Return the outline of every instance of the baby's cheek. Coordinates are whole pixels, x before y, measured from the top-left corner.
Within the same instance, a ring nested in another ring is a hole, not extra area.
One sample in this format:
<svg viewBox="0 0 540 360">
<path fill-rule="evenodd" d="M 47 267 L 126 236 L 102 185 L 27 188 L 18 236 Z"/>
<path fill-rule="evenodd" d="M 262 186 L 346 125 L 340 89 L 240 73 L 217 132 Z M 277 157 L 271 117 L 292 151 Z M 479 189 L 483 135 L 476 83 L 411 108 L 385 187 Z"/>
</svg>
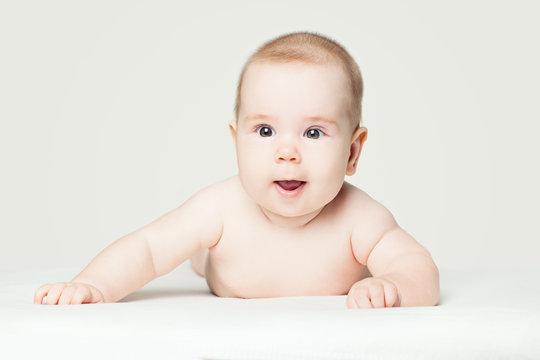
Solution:
<svg viewBox="0 0 540 360">
<path fill-rule="evenodd" d="M 335 173 L 325 173 L 320 175 L 315 186 L 317 195 L 320 199 L 320 201 L 326 204 L 333 200 L 340 190 L 343 184 L 344 177 L 339 173 L 333 172 Z"/>
<path fill-rule="evenodd" d="M 330 186 L 336 187 L 340 187 L 343 182 L 345 175 L 346 167 L 346 163 L 340 161 L 334 158 L 332 161 L 325 161 L 327 162 L 320 161 L 316 169 L 317 176 L 323 181 Z"/>
</svg>

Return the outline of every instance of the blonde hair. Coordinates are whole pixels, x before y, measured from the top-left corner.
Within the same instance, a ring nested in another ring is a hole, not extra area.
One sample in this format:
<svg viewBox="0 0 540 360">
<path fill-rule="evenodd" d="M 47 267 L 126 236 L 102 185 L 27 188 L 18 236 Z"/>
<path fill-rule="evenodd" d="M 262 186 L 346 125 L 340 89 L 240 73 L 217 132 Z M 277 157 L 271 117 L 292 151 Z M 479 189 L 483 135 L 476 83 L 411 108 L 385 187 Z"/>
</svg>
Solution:
<svg viewBox="0 0 540 360">
<path fill-rule="evenodd" d="M 354 129 L 358 127 L 361 122 L 363 87 L 362 77 L 358 65 L 346 49 L 335 41 L 327 37 L 320 34 L 308 32 L 296 32 L 283 35 L 267 42 L 257 49 L 248 59 L 243 68 L 238 81 L 235 108 L 235 114 L 237 121 L 241 105 L 241 92 L 243 80 L 246 71 L 251 64 L 257 62 L 270 62 L 283 63 L 296 61 L 303 62 L 310 64 L 324 64 L 335 63 L 341 66 L 349 80 L 350 90 L 350 102 L 348 113 Z"/>
</svg>

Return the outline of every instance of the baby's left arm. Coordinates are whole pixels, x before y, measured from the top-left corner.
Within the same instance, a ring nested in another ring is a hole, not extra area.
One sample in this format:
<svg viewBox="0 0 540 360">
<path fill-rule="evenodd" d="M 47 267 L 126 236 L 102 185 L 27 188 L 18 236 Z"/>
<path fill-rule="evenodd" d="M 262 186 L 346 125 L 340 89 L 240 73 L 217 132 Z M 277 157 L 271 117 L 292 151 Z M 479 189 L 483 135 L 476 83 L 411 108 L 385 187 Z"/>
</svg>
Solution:
<svg viewBox="0 0 540 360">
<path fill-rule="evenodd" d="M 436 305 L 439 299 L 439 272 L 429 252 L 397 224 L 391 214 L 382 206 L 377 210 L 378 220 L 371 224 L 383 230 L 372 247 L 364 243 L 360 243 L 361 239 L 353 235 L 351 239 L 354 254 L 359 262 L 366 264 L 372 276 L 359 281 L 352 286 L 347 297 L 347 308 L 387 307 L 400 306 L 431 306 Z"/>
</svg>

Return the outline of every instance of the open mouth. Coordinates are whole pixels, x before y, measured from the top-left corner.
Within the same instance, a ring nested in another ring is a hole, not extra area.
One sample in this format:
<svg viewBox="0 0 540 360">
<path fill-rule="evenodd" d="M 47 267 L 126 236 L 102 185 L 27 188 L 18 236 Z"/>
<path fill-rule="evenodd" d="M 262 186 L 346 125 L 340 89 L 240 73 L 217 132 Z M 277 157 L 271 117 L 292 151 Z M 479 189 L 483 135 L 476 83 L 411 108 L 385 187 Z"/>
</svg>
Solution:
<svg viewBox="0 0 540 360">
<path fill-rule="evenodd" d="M 278 181 L 274 181 L 274 184 L 278 192 L 281 195 L 285 197 L 292 197 L 296 196 L 301 192 L 304 187 L 306 183 L 305 181 L 295 180 L 280 180 Z"/>
</svg>

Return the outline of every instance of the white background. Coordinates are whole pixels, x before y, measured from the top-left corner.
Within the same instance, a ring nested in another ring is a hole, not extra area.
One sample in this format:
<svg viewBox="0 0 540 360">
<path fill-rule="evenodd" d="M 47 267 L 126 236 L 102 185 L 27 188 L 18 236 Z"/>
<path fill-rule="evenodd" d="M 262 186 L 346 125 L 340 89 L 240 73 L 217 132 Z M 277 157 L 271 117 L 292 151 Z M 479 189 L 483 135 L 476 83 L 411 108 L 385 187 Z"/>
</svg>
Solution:
<svg viewBox="0 0 540 360">
<path fill-rule="evenodd" d="M 0 3 L 0 270 L 77 267 L 82 269 L 98 252 L 114 240 L 145 225 L 180 204 L 199 189 L 237 173 L 234 149 L 226 124 L 233 116 L 236 82 L 245 59 L 263 42 L 288 32 L 304 30 L 320 32 L 342 43 L 359 63 L 365 82 L 364 123 L 369 131 L 356 176 L 346 178 L 389 208 L 401 226 L 429 249 L 440 268 L 540 268 L 535 262 L 540 249 L 538 224 L 539 182 L 538 155 L 540 62 L 538 1 L 291 1 L 260 2 L 252 1 L 4 1 Z"/>
</svg>

